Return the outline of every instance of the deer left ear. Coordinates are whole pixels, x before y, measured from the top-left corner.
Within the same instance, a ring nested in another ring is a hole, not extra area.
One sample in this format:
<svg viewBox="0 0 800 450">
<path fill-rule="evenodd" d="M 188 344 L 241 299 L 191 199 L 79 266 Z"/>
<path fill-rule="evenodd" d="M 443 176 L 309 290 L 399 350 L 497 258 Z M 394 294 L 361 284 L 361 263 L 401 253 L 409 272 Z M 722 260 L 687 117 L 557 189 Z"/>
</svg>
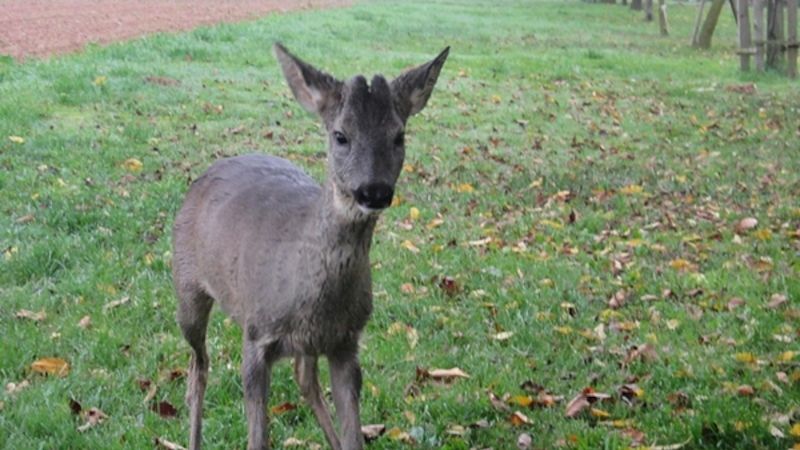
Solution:
<svg viewBox="0 0 800 450">
<path fill-rule="evenodd" d="M 284 75 L 295 97 L 302 106 L 310 112 L 318 114 L 324 118 L 341 99 L 341 92 L 343 84 L 332 76 L 315 68 L 292 54 L 280 43 L 274 43 L 274 52 L 281 66 Z"/>
<path fill-rule="evenodd" d="M 412 115 L 416 114 L 422 110 L 429 99 L 439 75 L 440 71 L 446 60 L 449 53 L 449 47 L 447 47 L 434 59 L 422 65 L 409 70 L 400 75 L 391 82 L 391 89 L 393 94 L 396 107 L 401 118 L 405 121 Z"/>
</svg>

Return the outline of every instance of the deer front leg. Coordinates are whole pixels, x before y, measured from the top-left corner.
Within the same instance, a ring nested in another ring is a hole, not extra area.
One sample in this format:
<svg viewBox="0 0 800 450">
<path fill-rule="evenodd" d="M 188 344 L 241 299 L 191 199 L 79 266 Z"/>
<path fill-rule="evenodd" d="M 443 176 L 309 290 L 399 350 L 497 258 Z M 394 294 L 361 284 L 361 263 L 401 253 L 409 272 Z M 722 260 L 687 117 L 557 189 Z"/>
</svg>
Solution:
<svg viewBox="0 0 800 450">
<path fill-rule="evenodd" d="M 264 346 L 256 341 L 245 338 L 243 346 L 243 353 L 242 374 L 246 413 L 248 425 L 248 450 L 269 450 L 269 438 L 266 408 L 268 401 L 271 365 L 275 358 L 271 353 L 269 346 Z"/>
<path fill-rule="evenodd" d="M 318 374 L 317 357 L 313 356 L 297 356 L 295 359 L 295 378 L 302 394 L 311 408 L 319 424 L 322 428 L 330 446 L 334 450 L 341 450 L 342 448 L 331 419 L 331 417 L 323 399 L 320 385 L 318 379 Z"/>
<path fill-rule="evenodd" d="M 331 383 L 336 413 L 341 432 L 341 442 L 343 450 L 362 450 L 364 444 L 362 435 L 359 408 L 360 393 L 362 382 L 361 370 L 356 352 L 352 351 L 344 354 L 329 356 Z"/>
</svg>

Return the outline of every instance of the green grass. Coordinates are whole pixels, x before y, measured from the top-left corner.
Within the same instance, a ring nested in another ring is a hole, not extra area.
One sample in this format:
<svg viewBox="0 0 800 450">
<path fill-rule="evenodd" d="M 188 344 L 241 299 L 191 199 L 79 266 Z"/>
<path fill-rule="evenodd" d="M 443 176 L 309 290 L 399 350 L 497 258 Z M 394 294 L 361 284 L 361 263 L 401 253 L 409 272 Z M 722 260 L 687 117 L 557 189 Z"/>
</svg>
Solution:
<svg viewBox="0 0 800 450">
<path fill-rule="evenodd" d="M 398 188 L 402 203 L 383 214 L 373 245 L 375 312 L 363 338 L 363 421 L 410 433 L 422 448 L 515 448 L 518 434 L 529 432 L 536 448 L 624 448 L 634 446 L 624 429 L 643 431 L 645 446 L 688 442 L 684 448 L 789 448 L 795 442 L 790 434 L 800 396 L 800 357 L 798 353 L 800 249 L 800 85 L 777 74 L 740 74 L 731 15 L 723 13 L 712 51 L 696 51 L 686 45 L 695 9 L 670 4 L 671 37 L 659 38 L 657 27 L 624 7 L 568 1 L 415 1 L 365 2 L 350 8 L 273 16 L 254 22 L 152 37 L 40 61 L 0 64 L 0 382 L 32 384 L 18 393 L 0 392 L 0 448 L 151 448 L 156 436 L 186 444 L 189 423 L 182 401 L 185 379 L 170 380 L 169 372 L 187 366 L 189 352 L 174 321 L 175 302 L 170 275 L 171 222 L 189 183 L 218 157 L 256 151 L 290 157 L 320 180 L 324 175 L 324 141 L 319 124 L 293 101 L 270 51 L 272 41 L 281 40 L 297 54 L 341 77 L 379 71 L 391 76 L 451 45 L 451 54 L 427 110 L 409 123 L 407 164 Z M 215 313 L 208 335 L 212 363 L 204 423 L 207 448 L 245 448 L 246 430 L 239 375 L 241 332 Z M 272 441 L 277 448 L 289 437 L 323 444 L 323 437 L 292 381 L 288 363 L 274 373 L 272 406 L 291 401 L 301 407 L 272 419 Z M 490 404 L 487 393 L 521 395 L 528 379 L 565 398 L 553 408 L 510 406 L 530 417 L 532 424 L 516 427 Z M 564 418 L 566 402 L 587 387 L 613 395 L 613 402 L 593 405 L 610 416 Z M 415 381 L 416 368 L 462 368 L 472 377 L 447 385 Z M 137 382 L 143 378 L 157 384 L 155 399 L 178 406 L 178 418 L 166 419 L 153 412 Z M 108 413 L 106 422 L 81 433 L 69 399 Z M 63 378 L 34 375 L 30 364 L 42 357 L 63 357 L 72 368 Z M 630 405 L 620 399 L 618 387 L 635 379 L 643 394 Z M 656 359 L 624 361 L 631 348 L 648 344 L 656 351 Z M 384 435 L 368 447 L 385 450 L 409 445 Z M 737 237 L 734 226 L 745 216 L 759 219 L 756 228 Z M 41 323 L 14 317 L 20 309 L 46 312 Z M 612 311 L 607 301 L 620 289 L 628 293 L 624 306 Z M 766 306 L 773 294 L 787 295 L 789 303 L 773 310 Z M 756 93 L 740 93 L 731 87 L 755 82 Z M 404 326 L 415 328 L 419 342 L 412 348 Z M 129 157 L 142 161 L 142 171 L 125 169 Z M 444 276 L 455 279 L 455 293 L 441 288 Z M 129 302 L 111 310 L 102 306 L 126 296 Z M 744 384 L 756 389 L 750 397 L 735 393 Z M 506 341 L 491 339 L 502 330 L 515 333 Z M 736 296 L 745 303 L 729 311 L 727 304 Z M 86 330 L 77 324 L 87 314 L 93 324 Z M 690 401 L 684 407 L 675 402 L 679 391 Z M 462 435 L 447 433 L 457 424 L 466 428 Z M 407 240 L 421 251 L 413 255 L 403 244 Z M 413 206 L 421 213 L 415 222 L 408 218 Z M 468 427 L 483 418 L 489 428 Z M 790 422 L 770 422 L 783 414 Z M 771 425 L 787 437 L 774 437 Z"/>
</svg>

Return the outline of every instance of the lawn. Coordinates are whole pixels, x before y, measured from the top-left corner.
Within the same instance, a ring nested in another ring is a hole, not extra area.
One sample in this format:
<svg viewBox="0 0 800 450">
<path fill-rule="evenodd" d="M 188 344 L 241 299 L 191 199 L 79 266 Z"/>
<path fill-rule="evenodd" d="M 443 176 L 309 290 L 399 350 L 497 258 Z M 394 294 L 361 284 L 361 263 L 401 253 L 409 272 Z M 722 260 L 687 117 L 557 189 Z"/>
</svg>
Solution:
<svg viewBox="0 0 800 450">
<path fill-rule="evenodd" d="M 271 16 L 258 21 L 155 36 L 40 61 L 17 63 L 0 56 L 0 382 L 0 448 L 152 448 L 157 438 L 187 445 L 189 424 L 182 398 L 189 352 L 174 321 L 175 302 L 170 273 L 172 220 L 189 185 L 217 158 L 257 151 L 290 158 L 320 180 L 324 177 L 325 141 L 320 125 L 293 100 L 270 50 L 275 40 L 342 79 L 357 73 L 395 75 L 405 68 L 428 60 L 449 44 L 452 51 L 426 110 L 408 123 L 406 165 L 398 185 L 399 201 L 381 217 L 372 250 L 375 311 L 362 340 L 362 422 L 385 425 L 387 431 L 368 448 L 514 449 L 521 434 L 530 435 L 533 448 L 616 449 L 683 444 L 683 448 L 790 448 L 800 440 L 800 83 L 777 74 L 740 74 L 732 16 L 724 10 L 711 51 L 696 51 L 686 45 L 696 10 L 690 5 L 670 4 L 671 37 L 661 38 L 657 26 L 625 7 L 559 0 L 365 2 L 349 8 Z M 239 374 L 241 331 L 216 312 L 209 329 L 210 377 L 204 421 L 206 448 L 246 448 L 246 430 Z M 297 440 L 304 449 L 325 441 L 293 382 L 289 363 L 281 363 L 273 375 L 271 438 L 276 449 Z M 43 358 L 60 358 L 70 365 L 59 374 L 43 375 Z M 470 377 L 432 380 L 431 370 L 459 368 Z M 79 432 L 91 408 L 99 408 L 108 418 Z"/>
</svg>

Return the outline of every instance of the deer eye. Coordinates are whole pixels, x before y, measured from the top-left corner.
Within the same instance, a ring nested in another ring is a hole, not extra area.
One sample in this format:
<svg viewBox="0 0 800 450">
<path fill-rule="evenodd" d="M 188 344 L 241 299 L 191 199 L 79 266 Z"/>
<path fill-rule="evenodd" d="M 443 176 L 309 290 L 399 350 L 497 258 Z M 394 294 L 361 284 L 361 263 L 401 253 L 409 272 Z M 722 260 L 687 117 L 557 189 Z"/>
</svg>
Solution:
<svg viewBox="0 0 800 450">
<path fill-rule="evenodd" d="M 404 132 L 399 132 L 396 136 L 394 140 L 394 145 L 398 147 L 403 146 L 405 141 L 405 137 Z"/>
<path fill-rule="evenodd" d="M 347 137 L 342 133 L 338 131 L 334 131 L 333 136 L 337 143 L 337 144 L 342 145 L 347 145 L 349 142 Z"/>
</svg>

